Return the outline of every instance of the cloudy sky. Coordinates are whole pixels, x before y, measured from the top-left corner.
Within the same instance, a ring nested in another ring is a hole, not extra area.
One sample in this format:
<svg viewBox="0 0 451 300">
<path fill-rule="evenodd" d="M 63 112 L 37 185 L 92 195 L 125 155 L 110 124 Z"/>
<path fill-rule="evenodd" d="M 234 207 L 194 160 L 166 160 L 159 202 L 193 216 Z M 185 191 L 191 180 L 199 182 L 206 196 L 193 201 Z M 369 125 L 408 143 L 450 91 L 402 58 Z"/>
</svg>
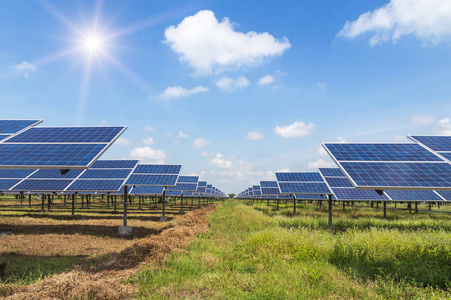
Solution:
<svg viewBox="0 0 451 300">
<path fill-rule="evenodd" d="M 327 141 L 405 141 L 408 134 L 451 134 L 451 4 L 450 0 L 294 1 L 103 1 L 33 1 L 17 0 L 2 2 L 0 12 L 0 118 L 36 118 L 45 120 L 44 125 L 128 125 L 128 130 L 102 158 L 135 158 L 144 162 L 184 164 L 182 174 L 198 174 L 227 193 L 238 192 L 262 180 L 273 179 L 275 170 L 303 171 L 333 165 L 319 145 Z"/>
</svg>

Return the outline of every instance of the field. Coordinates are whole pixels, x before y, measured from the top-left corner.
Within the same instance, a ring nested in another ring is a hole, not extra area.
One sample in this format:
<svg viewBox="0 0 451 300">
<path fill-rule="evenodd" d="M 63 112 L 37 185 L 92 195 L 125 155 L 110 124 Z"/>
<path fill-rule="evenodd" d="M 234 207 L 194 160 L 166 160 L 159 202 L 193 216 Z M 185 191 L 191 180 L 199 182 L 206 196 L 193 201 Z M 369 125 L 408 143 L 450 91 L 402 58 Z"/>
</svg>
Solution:
<svg viewBox="0 0 451 300">
<path fill-rule="evenodd" d="M 184 216 L 176 216 L 180 203 L 171 206 L 169 216 L 173 218 L 167 223 L 156 222 L 162 208 L 151 209 L 148 203 L 142 212 L 132 205 L 129 221 L 136 235 L 132 240 L 117 237 L 117 228 L 121 223 L 121 215 L 115 216 L 108 213 L 105 203 L 94 203 L 89 210 L 77 208 L 78 219 L 68 219 L 69 208 L 59 205 L 49 213 L 37 213 L 38 208 L 1 208 L 0 231 L 14 231 L 14 235 L 0 236 L 0 259 L 9 261 L 6 279 L 0 287 L 0 295 L 18 299 L 50 297 L 80 299 L 117 299 L 134 298 L 167 299 L 227 298 L 241 299 L 451 299 L 451 214 L 388 210 L 386 219 L 382 217 L 382 211 L 370 208 L 347 207 L 345 213 L 340 206 L 334 206 L 334 228 L 332 232 L 328 228 L 326 205 L 299 204 L 296 216 L 292 216 L 292 205 L 280 204 L 280 211 L 265 202 L 257 204 L 228 200 L 221 203 L 188 213 Z"/>
</svg>

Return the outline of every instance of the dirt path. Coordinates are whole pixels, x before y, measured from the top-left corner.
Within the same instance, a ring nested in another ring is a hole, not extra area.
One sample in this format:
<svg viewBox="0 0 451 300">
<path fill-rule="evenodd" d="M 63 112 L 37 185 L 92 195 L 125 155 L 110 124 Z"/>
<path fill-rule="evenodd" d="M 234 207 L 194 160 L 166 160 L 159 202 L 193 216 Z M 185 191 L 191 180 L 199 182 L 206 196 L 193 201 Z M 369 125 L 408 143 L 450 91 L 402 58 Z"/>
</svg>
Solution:
<svg viewBox="0 0 451 300">
<path fill-rule="evenodd" d="M 166 255 L 172 251 L 185 248 L 195 236 L 208 230 L 209 224 L 206 215 L 214 211 L 215 207 L 211 206 L 200 210 L 196 210 L 179 217 L 174 227 L 164 230 L 160 234 L 147 237 L 118 253 L 110 254 L 106 260 L 80 266 L 69 272 L 50 277 L 34 285 L 26 286 L 12 287 L 5 299 L 125 299 L 132 298 L 137 287 L 133 284 L 126 283 L 126 279 L 131 276 L 146 264 L 158 266 L 162 264 Z"/>
</svg>

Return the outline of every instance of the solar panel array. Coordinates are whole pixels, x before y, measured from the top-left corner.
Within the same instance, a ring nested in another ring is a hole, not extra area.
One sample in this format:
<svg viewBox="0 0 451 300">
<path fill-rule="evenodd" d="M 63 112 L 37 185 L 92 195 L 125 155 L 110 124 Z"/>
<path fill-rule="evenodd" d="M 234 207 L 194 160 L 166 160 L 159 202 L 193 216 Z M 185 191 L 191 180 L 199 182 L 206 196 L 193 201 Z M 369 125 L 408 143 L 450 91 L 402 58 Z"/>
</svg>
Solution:
<svg viewBox="0 0 451 300">
<path fill-rule="evenodd" d="M 125 184 L 129 186 L 175 186 L 177 182 L 182 165 L 161 165 L 143 164 L 139 164 L 128 179 Z"/>
<path fill-rule="evenodd" d="M 449 189 L 451 180 L 451 165 L 444 161 L 438 156 L 418 144 L 408 143 L 401 144 L 397 143 L 382 143 L 374 144 L 364 143 L 360 144 L 352 143 L 342 143 L 338 144 L 330 143 L 325 143 L 323 146 L 339 166 L 351 180 L 352 184 L 358 189 L 381 189 L 385 190 L 390 189 Z"/>
<path fill-rule="evenodd" d="M 324 181 L 319 172 L 277 172 L 275 173 L 281 194 L 332 194 L 332 193 Z"/>
</svg>

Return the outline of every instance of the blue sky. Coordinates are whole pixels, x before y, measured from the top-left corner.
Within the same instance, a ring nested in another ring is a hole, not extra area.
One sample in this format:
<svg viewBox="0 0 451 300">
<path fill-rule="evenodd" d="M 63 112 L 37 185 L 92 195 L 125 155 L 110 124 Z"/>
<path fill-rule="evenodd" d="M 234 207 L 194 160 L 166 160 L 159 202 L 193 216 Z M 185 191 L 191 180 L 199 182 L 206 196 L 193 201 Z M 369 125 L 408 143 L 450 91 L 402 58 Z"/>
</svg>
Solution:
<svg viewBox="0 0 451 300">
<path fill-rule="evenodd" d="M 451 58 L 451 6 L 448 0 L 391 1 L 168 1 L 18 1 L 3 2 L 0 12 L 0 84 L 1 118 L 38 118 L 46 121 L 41 125 L 127 125 L 128 129 L 119 141 L 109 149 L 104 158 L 137 158 L 144 162 L 183 163 L 183 174 L 197 174 L 226 192 L 238 192 L 261 180 L 273 179 L 275 170 L 303 171 L 333 164 L 319 147 L 325 141 L 404 141 L 407 134 L 451 134 Z"/>
</svg>

